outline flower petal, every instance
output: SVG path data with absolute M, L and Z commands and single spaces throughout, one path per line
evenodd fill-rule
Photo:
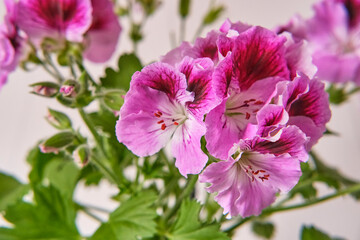
M 260 27 L 253 27 L 242 33 L 236 38 L 232 54 L 232 58 L 234 74 L 234 79 L 242 90 L 247 90 L 255 81 L 266 78 L 278 76 L 287 79 L 290 77 L 285 56 L 285 49 L 284 44 L 286 40 L 284 37 L 280 37 L 271 31 Z
M 186 177 L 187 174 L 196 174 L 200 173 L 205 166 L 208 159 L 207 155 L 201 151 L 201 137 L 205 134 L 206 130 L 204 123 L 196 119 L 189 115 L 189 118 L 180 126 L 176 130 L 173 135 L 172 140 L 172 152 L 176 160 L 175 165 L 179 170 L 182 175 Z

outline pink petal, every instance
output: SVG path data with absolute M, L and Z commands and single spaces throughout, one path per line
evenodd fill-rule
M 175 165 L 179 170 L 182 175 L 186 177 L 187 174 L 196 174 L 200 173 L 205 166 L 208 159 L 207 155 L 201 151 L 201 137 L 205 134 L 206 130 L 204 123 L 190 116 L 181 126 L 177 128 L 173 135 L 172 140 L 172 152 L 175 158 L 176 158 Z
M 92 0 L 92 5 L 93 9 L 92 16 L 92 23 L 89 29 L 86 34 L 86 40 L 87 44 L 86 49 L 84 53 L 84 57 L 94 62 L 100 63 L 109 60 L 112 55 L 115 51 L 118 41 L 121 30 L 118 17 L 114 12 L 112 2 L 108 0 Z
M 271 31 L 260 27 L 252 27 L 238 36 L 235 42 L 232 55 L 232 59 L 234 72 L 234 79 L 242 90 L 247 90 L 255 81 L 266 78 L 278 76 L 287 79 L 290 77 L 285 56 L 285 49 L 284 44 L 286 40 L 284 37 L 280 37 Z

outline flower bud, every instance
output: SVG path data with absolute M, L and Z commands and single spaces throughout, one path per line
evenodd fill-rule
M 70 129 L 72 125 L 71 121 L 67 115 L 61 112 L 50 109 L 48 109 L 48 114 L 46 118 L 47 121 L 54 127 L 60 130 Z
M 78 93 L 80 88 L 79 84 L 75 81 L 71 80 L 68 80 L 62 85 L 59 91 L 63 96 L 67 97 L 72 98 L 76 97 L 77 93 Z
M 82 167 L 86 166 L 89 161 L 90 155 L 90 151 L 87 145 L 81 145 L 77 147 L 73 153 L 74 162 L 80 167 Z
M 71 132 L 65 131 L 67 132 L 62 132 L 58 133 L 41 143 L 39 147 L 42 152 L 45 153 L 56 153 L 56 154 L 62 149 L 72 144 L 75 137 L 73 133 Z
M 33 91 L 31 93 L 41 96 L 45 97 L 49 97 L 49 98 L 53 97 L 57 94 L 59 90 L 59 86 L 55 83 L 51 82 L 40 82 L 31 85 L 29 86 L 33 87 Z

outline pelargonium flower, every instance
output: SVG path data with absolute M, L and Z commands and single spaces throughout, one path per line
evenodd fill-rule
M 252 215 L 259 215 L 263 209 L 273 203 L 278 192 L 286 192 L 296 185 L 301 175 L 300 161 L 307 161 L 307 154 L 304 148 L 307 139 L 304 133 L 300 129 L 295 126 L 285 126 L 281 127 L 282 119 L 286 119 L 286 111 L 279 106 L 273 106 L 269 105 L 261 111 L 266 123 L 261 129 L 275 127 L 274 135 L 278 135 L 276 140 L 260 136 L 256 134 L 252 130 L 246 131 L 248 134 L 231 148 L 228 154 L 226 161 L 221 161 L 211 164 L 200 174 L 199 178 L 200 182 L 204 182 L 212 184 L 207 189 L 208 192 L 218 192 L 214 199 L 224 208 L 224 214 L 229 213 L 230 217 L 240 215 L 244 217 Z M 258 133 L 260 129 L 253 125 L 247 125 L 251 128 L 256 128 Z M 274 125 L 268 124 L 272 122 L 277 124 Z
M 208 114 L 205 121 L 208 129 L 213 129 L 206 133 L 205 137 L 207 141 L 207 148 L 211 154 L 218 158 L 222 159 L 226 158 L 229 150 L 243 135 L 245 127 L 250 123 L 256 125 L 256 115 L 258 111 L 270 101 L 274 93 L 277 82 L 291 79 L 291 73 L 287 59 L 285 42 L 287 41 L 286 37 L 277 35 L 272 31 L 259 27 L 247 27 L 246 30 L 240 33 L 232 32 L 230 37 L 226 36 L 222 36 L 218 42 L 219 52 L 226 57 L 219 63 L 214 71 L 213 81 L 217 95 L 223 99 L 223 102 Z
M 20 0 L 18 4 L 18 16 L 19 26 L 27 33 L 29 37 L 38 40 L 47 37 L 54 39 L 65 39 L 70 41 L 81 42 L 83 38 L 83 34 L 87 31 L 91 23 L 91 15 L 92 9 L 90 0 Z
M 16 19 L 17 6 L 14 1 L 10 0 L 5 0 L 5 4 L 7 11 L 7 13 L 4 19 L 6 21 L 0 27 L 0 89 L 6 83 L 8 74 L 15 70 L 23 54 L 26 36 L 20 34 L 17 24 Z
M 325 91 L 323 83 L 317 79 L 310 80 L 306 75 L 302 75 L 289 82 L 282 82 L 277 85 L 277 93 L 274 101 L 282 105 L 287 111 L 289 115 L 289 125 L 296 125 L 311 139 L 306 145 L 307 150 L 310 150 L 312 146 L 316 143 L 326 130 L 325 124 L 331 119 L 331 112 L 329 106 L 328 94 Z
M 200 37 L 196 39 L 193 46 L 188 42 L 184 42 L 178 47 L 172 50 L 162 57 L 161 61 L 169 64 L 174 66 L 178 63 L 182 61 L 183 58 L 187 56 L 193 58 L 202 58 L 207 57 L 211 59 L 216 64 L 219 59 L 217 43 L 218 38 L 221 33 L 218 31 L 210 31 L 204 39 Z
M 121 30 L 121 27 L 118 18 L 114 12 L 113 5 L 110 0 L 92 0 L 91 2 L 93 10 L 92 13 L 92 22 L 90 27 L 85 35 L 85 46 L 84 57 L 91 61 L 99 63 L 109 60 L 114 52 L 117 45 Z
M 120 117 L 116 125 L 116 133 L 119 141 L 123 143 L 134 153 L 139 156 L 146 156 L 154 154 L 164 147 L 170 142 L 173 155 L 176 159 L 175 165 L 179 170 L 182 175 L 192 174 L 196 174 L 200 172 L 206 164 L 208 157 L 201 151 L 200 141 L 201 137 L 205 134 L 206 128 L 202 117 L 213 108 L 218 102 L 215 94 L 212 88 L 211 78 L 213 69 L 213 62 L 209 59 L 205 58 L 196 60 L 186 57 L 177 68 L 165 63 L 155 63 L 147 66 L 140 72 L 135 73 L 132 78 L 130 89 L 125 98 L 124 104 L 120 112 Z
M 359 51 L 360 41 L 358 36 L 360 29 L 360 3 L 356 0 L 324 0 L 314 5 L 315 14 L 312 18 L 305 20 L 293 21 L 285 26 L 279 28 L 279 31 L 289 31 L 299 39 L 305 39 L 309 42 L 309 46 L 312 52 L 313 62 L 318 68 L 317 76 L 322 80 L 342 83 L 351 81 L 360 86 L 360 56 Z

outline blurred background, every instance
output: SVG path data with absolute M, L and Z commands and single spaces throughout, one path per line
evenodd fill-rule
M 40 139 L 50 136 L 57 132 L 44 120 L 48 107 L 65 112 L 72 116 L 74 125 L 79 127 L 81 132 L 87 132 L 76 112 L 64 108 L 53 100 L 44 98 L 30 94 L 31 89 L 29 85 L 35 82 L 50 80 L 49 76 L 39 68 L 27 73 L 20 69 L 9 75 L 8 83 L 0 91 L 0 171 L 13 175 L 21 181 L 26 183 L 29 168 L 25 160 L 28 150 L 37 144 Z M 353 240 L 360 239 L 360 202 L 356 202 L 353 198 L 346 196 L 304 209 L 278 213 L 270 218 L 276 225 L 276 232 L 274 238 L 280 240 L 299 239 L 301 226 L 312 224 L 331 235 Z M 360 180 L 360 94 L 352 97 L 347 103 L 337 107 L 332 107 L 332 118 L 328 126 L 331 130 L 340 133 L 340 137 L 326 136 L 322 138 L 315 148 L 321 157 L 331 166 L 339 168 L 341 172 L 352 178 Z M 203 30 L 203 37 L 209 30 L 219 28 L 224 20 L 228 17 L 232 22 L 241 21 L 253 25 L 260 25 L 271 29 L 277 25 L 285 23 L 296 13 L 308 18 L 312 13 L 312 5 L 317 1 L 313 0 L 225 0 L 216 2 L 226 6 L 226 11 L 214 25 Z M 144 65 L 157 60 L 173 47 L 171 39 L 179 39 L 180 19 L 177 14 L 178 1 L 164 0 L 159 10 L 148 19 L 144 28 L 144 40 L 139 44 L 138 55 Z M 85 188 L 79 185 L 75 197 L 80 201 L 111 210 L 117 207 L 116 203 L 109 200 L 109 196 L 116 193 L 116 189 L 103 181 L 98 188 Z M 126 21 L 122 21 L 123 30 L 116 54 L 108 63 L 100 65 L 86 63 L 94 77 L 102 76 L 106 66 L 115 66 L 119 54 L 132 51 L 132 45 L 128 38 L 128 29 Z M 191 41 L 211 1 L 193 0 L 190 17 L 186 25 L 185 40 Z M 80 214 L 78 218 L 78 224 L 81 234 L 90 234 L 96 229 L 98 223 Z M 259 239 L 252 234 L 249 226 L 245 224 L 233 239 Z M 321 195 L 331 192 L 325 185 L 319 185 Z M 5 14 L 5 8 L 2 0 L 0 6 L 0 14 L 1 20 Z M 1 225 L 6 224 L 5 220 L 0 220 Z

